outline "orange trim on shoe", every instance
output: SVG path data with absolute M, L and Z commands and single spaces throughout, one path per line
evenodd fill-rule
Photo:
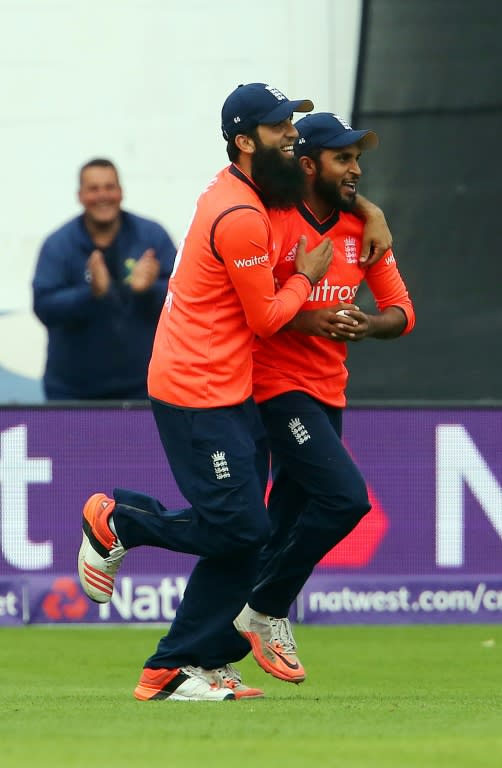
M 281 646 L 269 643 L 265 643 L 265 648 L 272 654 L 270 659 L 262 652 L 262 641 L 259 634 L 254 632 L 242 632 L 241 634 L 246 637 L 251 645 L 253 656 L 261 668 L 266 672 L 281 680 L 298 684 L 304 681 L 306 676 L 303 666 L 297 661 L 292 662 L 288 659 Z
M 256 688 L 249 687 L 242 684 L 227 682 L 224 687 L 228 687 L 234 694 L 236 699 L 255 698 L 264 698 L 265 695 L 263 690 Z
M 115 507 L 115 501 L 106 496 L 104 493 L 94 493 L 87 501 L 83 509 L 83 518 L 87 521 L 96 540 L 102 544 L 109 552 L 116 541 L 116 537 L 110 528 L 109 523 L 109 519 Z
M 145 668 L 135 689 L 134 694 L 135 698 L 142 701 L 168 698 L 172 690 L 165 690 L 172 680 L 177 677 L 180 672 L 180 668 L 166 669 L 165 668 L 155 669 Z

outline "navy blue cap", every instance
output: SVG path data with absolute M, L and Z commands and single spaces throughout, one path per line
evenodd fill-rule
M 221 124 L 223 136 L 227 141 L 240 133 L 245 133 L 261 125 L 278 123 L 286 119 L 295 112 L 310 112 L 314 107 L 311 100 L 290 100 L 278 89 L 263 83 L 251 83 L 244 85 L 240 85 L 228 96 L 223 105 L 221 116 Z
M 358 145 L 361 150 L 377 148 L 379 140 L 377 135 L 374 131 L 366 129 L 355 130 L 341 117 L 332 113 L 321 112 L 309 115 L 294 123 L 299 135 L 294 147 L 295 156 L 309 155 L 311 150 L 322 148 L 340 148 L 354 144 Z

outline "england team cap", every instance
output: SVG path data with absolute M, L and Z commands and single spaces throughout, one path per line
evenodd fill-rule
M 223 136 L 227 141 L 240 133 L 245 133 L 261 125 L 278 123 L 286 119 L 295 112 L 310 112 L 314 107 L 313 102 L 307 99 L 299 100 L 290 100 L 278 89 L 263 83 L 251 83 L 245 85 L 241 84 L 228 96 L 223 105 L 221 116 L 221 124 Z
M 374 131 L 366 129 L 355 130 L 341 117 L 332 113 L 320 112 L 309 115 L 294 123 L 299 135 L 294 146 L 295 156 L 300 157 L 304 155 L 309 155 L 312 150 L 322 148 L 342 148 L 356 143 L 362 151 L 377 148 L 379 141 L 378 135 Z

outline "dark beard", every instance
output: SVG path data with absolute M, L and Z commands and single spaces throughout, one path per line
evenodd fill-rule
M 303 172 L 296 158 L 285 157 L 278 148 L 266 148 L 256 136 L 255 141 L 256 150 L 251 159 L 251 173 L 253 180 L 260 190 L 260 197 L 266 208 L 289 209 L 301 202 L 304 185 Z
M 322 176 L 321 169 L 317 166 L 317 173 L 313 185 L 313 192 L 328 205 L 339 211 L 348 212 L 353 212 L 356 204 L 356 200 L 355 195 L 352 200 L 348 201 L 341 197 L 338 187 L 335 183 L 324 180 Z

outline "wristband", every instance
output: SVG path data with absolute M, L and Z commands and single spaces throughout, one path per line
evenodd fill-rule
M 294 274 L 305 276 L 303 277 L 306 277 L 310 284 L 312 288 L 314 287 L 315 283 L 311 280 L 309 276 L 303 272 L 302 272 L 299 271 Z

